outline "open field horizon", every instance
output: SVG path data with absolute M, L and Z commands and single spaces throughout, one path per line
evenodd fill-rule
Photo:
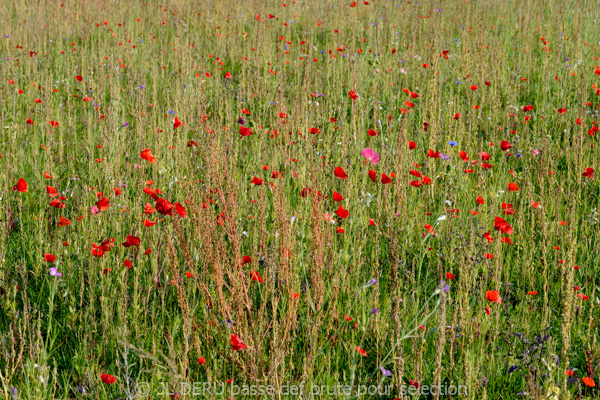
M 315 1 L 285 0 L 205 2 L 186 0 L 134 2 L 130 1 L 2 2 L 0 15 L 0 399 L 371 398 L 396 399 L 598 399 L 600 296 L 598 142 L 600 134 L 600 6 L 591 1 Z

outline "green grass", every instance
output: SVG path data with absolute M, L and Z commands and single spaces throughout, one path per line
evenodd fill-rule
M 295 1 L 161 2 L 15 2 L 0 5 L 0 387 L 3 397 L 24 399 L 163 398 L 162 388 L 178 394 L 186 384 L 245 385 L 305 385 L 305 398 L 324 398 L 310 387 L 349 385 L 352 395 L 332 394 L 329 398 L 357 398 L 362 386 L 392 387 L 387 394 L 361 397 L 396 398 L 413 381 L 423 385 L 466 385 L 469 391 L 449 398 L 592 399 L 599 393 L 582 378 L 598 379 L 600 356 L 598 340 L 598 177 L 583 177 L 586 168 L 599 169 L 596 125 L 600 104 L 598 7 L 592 1 L 527 1 L 407 2 L 375 0 L 364 1 Z M 146 204 L 156 209 L 158 197 L 184 206 L 187 216 L 144 213 Z M 91 248 L 113 237 L 115 245 L 98 258 Z M 505 219 L 515 231 L 507 236 L 495 228 L 496 216 Z M 381 159 L 375 166 L 360 155 L 364 148 L 374 149 Z M 248 347 L 235 352 L 230 342 L 233 333 Z M 28 183 L 27 193 L 12 189 L 21 177 Z M 139 246 L 124 247 L 128 234 L 140 238 Z M 491 290 L 498 290 L 502 304 L 485 299 Z M 149 148 L 156 159 L 154 165 L 139 155 Z M 110 201 L 106 211 L 94 209 L 103 196 Z M 340 205 L 350 213 L 346 219 L 334 214 Z M 272 398 L 250 392 L 234 398 Z M 116 377 L 116 383 L 103 383 L 102 373 Z M 348 176 L 341 180 L 333 172 L 341 166 Z M 51 198 L 45 186 L 55 187 L 59 197 Z M 502 203 L 512 204 L 513 214 L 504 214 Z M 253 133 L 241 137 L 240 122 Z M 447 157 L 427 157 L 429 148 Z M 345 198 L 339 203 L 332 199 L 335 190 Z M 48 205 L 57 198 L 64 208 Z M 54 266 L 63 276 L 49 275 Z M 423 393 L 412 398 L 437 398 Z M 513 146 L 502 151 L 502 140 Z M 392 180 L 382 185 L 382 173 Z M 57 256 L 51 264 L 44 254 Z

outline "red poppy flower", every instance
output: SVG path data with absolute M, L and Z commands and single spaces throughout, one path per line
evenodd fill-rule
M 500 296 L 499 297 L 499 292 L 494 290 L 491 290 L 486 292 L 486 299 L 491 302 L 496 302 L 499 304 L 501 304 L 502 300 Z
M 106 211 L 109 207 L 109 200 L 105 197 L 104 197 L 97 202 L 96 203 L 97 208 L 98 206 L 99 211 Z
M 155 207 L 158 212 L 163 215 L 172 215 L 173 207 L 173 206 L 168 200 L 164 199 L 161 198 L 156 201 Z
M 156 211 L 156 209 L 152 207 L 150 203 L 145 203 L 144 214 L 149 215 Z
M 57 257 L 53 255 L 48 253 L 44 253 L 44 257 L 45 261 L 50 262 L 48 263 L 53 263 L 57 258 Z
M 358 96 L 357 95 L 354 91 L 352 91 L 352 90 L 348 92 L 348 95 L 351 99 L 356 100 Z
M 490 231 L 488 231 L 488 232 L 484 234 L 484 238 L 486 238 L 488 242 L 489 243 L 493 243 L 494 239 L 494 238 L 490 236 Z M 506 222 L 505 220 L 504 222 Z
M 176 211 L 176 212 L 181 218 L 185 218 L 187 216 L 187 212 L 185 208 L 178 202 L 174 204 Z
M 512 148 L 512 146 L 509 142 L 502 140 L 501 143 L 501 147 L 502 151 L 505 151 L 511 148 Z
M 506 215 L 510 215 L 514 214 L 515 210 L 512 208 L 508 207 L 503 209 L 503 214 Z
M 412 141 L 408 141 L 409 149 L 412 150 L 416 149 L 417 148 L 417 144 L 416 143 Z
M 344 199 L 342 195 L 335 191 L 334 192 L 332 197 L 335 202 L 343 201 L 342 200 Z
M 363 349 L 357 346 L 356 347 L 356 351 L 360 353 L 362 356 L 367 357 L 367 353 L 366 350 Z
M 369 170 L 368 175 L 370 179 L 374 182 L 378 181 L 377 180 L 377 173 L 373 170 Z
M 378 133 L 379 132 L 373 129 L 369 129 L 367 133 L 369 134 L 367 135 L 373 137 L 377 136 Z
M 335 212 L 339 217 L 345 219 L 349 217 L 349 212 L 346 210 L 340 205 L 338 209 Z
M 425 225 L 424 227 L 432 236 L 436 236 L 436 235 L 435 231 L 434 231 L 432 226 L 429 224 Z
M 260 283 L 264 282 L 263 281 L 263 279 L 258 271 L 251 271 L 252 280 L 254 281 L 258 281 Z
M 103 373 L 102 375 L 101 373 L 101 379 L 103 383 L 108 384 L 112 384 L 116 382 L 117 378 L 114 376 L 107 374 Z
M 495 229 L 502 232 L 510 235 L 510 234 L 514 233 L 512 226 L 508 224 L 505 220 L 499 217 L 495 217 Z
M 590 178 L 593 178 L 594 176 L 595 170 L 593 168 L 587 167 L 589 168 L 586 168 L 584 173 L 582 173 L 582 176 Z
M 156 162 L 156 158 L 153 155 L 150 149 L 144 149 L 141 153 L 141 158 L 142 158 L 153 164 L 157 163 Z
M 595 387 L 595 383 L 593 379 L 589 377 L 586 377 L 582 378 L 583 383 L 589 387 Z
M 234 351 L 239 351 L 243 349 L 247 349 L 247 346 L 241 341 L 237 335 L 233 334 L 231 336 L 230 342 L 232 347 Z
M 71 222 L 69 219 L 68 219 L 62 216 L 61 216 L 59 220 L 58 226 L 61 227 L 66 226 L 72 223 Z
M 240 126 L 239 134 L 242 136 L 249 136 L 253 133 L 250 128 L 248 128 L 244 126 Z
M 129 234 L 126 238 L 126 241 L 122 243 L 123 246 L 127 248 L 128 248 L 132 246 L 138 246 L 140 243 L 140 238 L 136 236 L 130 235 Z
M 47 185 L 46 187 L 47 193 L 48 194 L 52 197 L 54 197 L 58 196 L 58 194 L 56 190 L 56 188 Z
M 57 209 L 65 208 L 66 207 L 64 203 L 61 203 L 58 199 L 54 199 L 49 205 Z
M 339 178 L 342 179 L 346 179 L 347 177 L 347 175 L 345 171 L 340 167 L 336 167 L 334 171 L 334 175 Z
M 382 174 L 381 179 L 381 183 L 384 184 L 390 184 L 392 182 L 390 177 L 385 174 Z
M 182 126 L 183 126 L 182 122 L 179 120 L 177 116 L 175 116 L 174 121 L 173 128 L 176 129 Z
M 28 185 L 26 181 L 22 178 L 19 178 L 16 185 L 11 189 L 14 191 L 24 192 L 27 193 L 28 191 Z
M 512 182 L 508 184 L 507 189 L 510 191 L 518 191 L 520 189 L 518 185 L 515 183 Z
M 263 181 L 264 180 L 257 178 L 255 175 L 251 181 L 254 185 L 258 186 L 262 185 Z
M 429 149 L 427 153 L 427 157 L 435 158 L 439 158 L 440 156 L 440 152 L 438 151 L 434 152 L 433 150 Z

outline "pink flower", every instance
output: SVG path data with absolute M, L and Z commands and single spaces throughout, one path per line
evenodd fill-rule
M 539 153 L 539 151 L 537 150 L 533 150 L 532 152 L 533 156 L 537 156 Z
M 99 211 L 99 210 L 97 206 L 93 206 L 90 208 L 90 212 L 95 215 L 100 212 Z
M 373 150 L 369 148 L 366 148 L 361 151 L 361 155 L 374 164 L 378 164 L 380 159 L 379 154 Z

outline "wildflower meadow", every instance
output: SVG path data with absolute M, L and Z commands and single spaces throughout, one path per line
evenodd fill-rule
M 600 256 L 599 221 L 600 3 L 586 0 L 409 0 L 238 0 L 46 1 L 21 0 L 0 2 L 0 398 L 13 399 L 474 399 L 600 399 Z

